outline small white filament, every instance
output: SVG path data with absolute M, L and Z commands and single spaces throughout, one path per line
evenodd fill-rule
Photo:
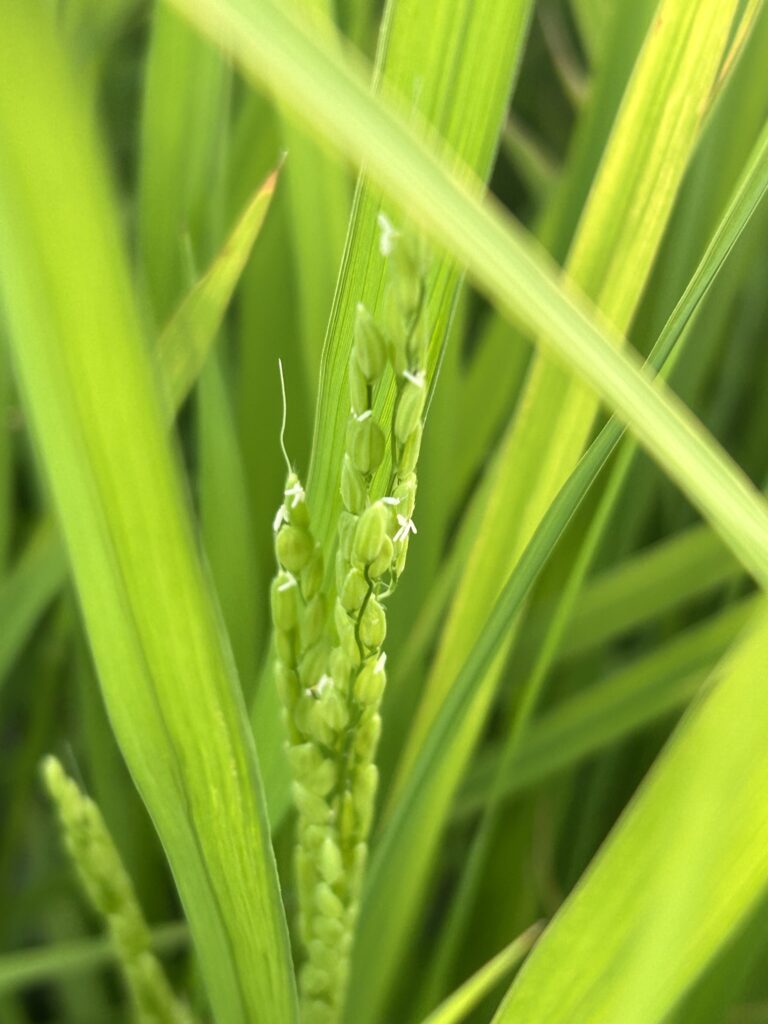
M 293 486 L 285 490 L 284 495 L 292 498 L 291 508 L 295 508 L 304 500 L 305 494 L 304 490 L 300 483 L 297 481 Z
M 285 382 L 282 361 L 279 357 L 278 362 L 282 399 L 282 417 L 280 433 L 280 446 L 284 457 L 288 472 L 291 473 L 291 466 L 285 443 L 285 433 L 287 422 L 287 400 Z

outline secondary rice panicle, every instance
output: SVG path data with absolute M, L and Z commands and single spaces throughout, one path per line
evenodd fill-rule
M 98 808 L 65 773 L 59 761 L 50 755 L 43 763 L 43 777 L 48 792 L 55 805 L 65 845 L 85 894 L 94 910 L 106 922 L 135 1012 L 138 1024 L 196 1024 L 193 1015 L 175 996 L 160 963 L 151 950 L 150 933 L 137 899 L 133 886 Z

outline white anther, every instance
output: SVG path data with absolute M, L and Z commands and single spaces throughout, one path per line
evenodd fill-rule
M 319 696 L 334 684 L 331 676 L 327 674 L 323 674 L 310 692 L 315 696 Z
M 273 522 L 273 531 L 278 532 L 281 526 L 286 519 L 287 518 L 285 506 L 281 505 L 278 509 Z
M 386 664 L 387 656 L 386 652 L 382 652 L 382 653 L 376 663 L 374 671 L 378 673 L 383 672 Z
M 357 422 L 362 422 L 366 420 L 372 416 L 372 409 L 367 409 L 362 413 L 358 415 L 356 413 L 355 418 Z
M 293 486 L 284 491 L 285 497 L 292 497 L 291 508 L 296 508 L 298 504 L 304 500 L 305 494 L 304 490 L 299 481 L 297 481 Z
M 397 513 L 397 519 L 399 526 L 399 528 L 393 538 L 393 542 L 405 541 L 410 533 L 416 534 L 417 530 L 413 520 Z
M 396 497 L 390 496 L 385 496 L 380 499 L 382 504 L 390 506 L 396 506 L 400 504 L 401 499 Z
M 286 573 L 287 577 L 285 581 L 278 586 L 278 592 L 283 592 L 297 586 L 297 581 L 296 577 L 289 573 Z
M 377 217 L 377 221 L 380 229 L 379 248 L 382 256 L 387 257 L 392 253 L 396 239 L 400 236 L 398 232 L 384 213 L 380 212 Z
M 417 371 L 417 373 L 412 373 L 408 370 L 404 370 L 402 376 L 415 386 L 419 388 L 423 388 L 425 384 L 425 372 L 422 370 Z

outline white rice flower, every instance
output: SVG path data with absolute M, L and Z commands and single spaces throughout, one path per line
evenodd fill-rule
M 289 573 L 287 573 L 287 579 L 281 584 L 277 588 L 278 592 L 283 592 L 297 586 L 297 581 L 296 577 Z
M 400 514 L 396 514 L 399 528 L 393 538 L 394 542 L 405 541 L 411 533 L 415 535 L 417 533 L 417 529 L 412 519 L 406 517 Z
M 292 498 L 291 507 L 294 508 L 304 500 L 305 494 L 304 490 L 299 481 L 297 480 L 293 486 L 284 491 L 284 496 Z
M 424 370 L 418 370 L 415 374 L 408 370 L 404 370 L 402 376 L 415 386 L 419 388 L 424 388 L 426 377 Z
M 401 499 L 396 497 L 390 496 L 386 496 L 381 499 L 382 504 L 389 506 L 396 506 L 400 504 Z
M 277 511 L 277 512 L 273 521 L 273 531 L 277 533 L 285 520 L 286 522 L 287 516 L 285 506 L 281 504 Z
M 381 255 L 387 257 L 392 253 L 396 239 L 399 237 L 399 233 L 384 213 L 380 212 L 378 215 L 377 220 L 380 230 L 379 247 Z
M 317 682 L 310 692 L 315 696 L 318 697 L 329 688 L 333 686 L 333 680 L 331 676 L 324 673 Z

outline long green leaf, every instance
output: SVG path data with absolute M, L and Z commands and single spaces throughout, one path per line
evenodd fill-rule
M 417 0 L 391 0 L 384 20 L 374 78 L 377 90 L 407 99 L 404 111 L 427 137 L 440 138 L 457 176 L 464 182 L 484 181 L 489 174 L 512 83 L 520 60 L 531 7 L 529 0 L 500 4 L 492 0 L 473 0 L 425 5 Z M 316 534 L 323 543 L 331 541 L 341 503 L 338 485 L 348 412 L 346 379 L 357 303 L 362 301 L 374 312 L 379 306 L 386 269 L 378 251 L 376 218 L 384 202 L 376 177 L 367 175 L 359 181 L 348 242 L 326 338 L 308 488 L 314 502 Z M 431 385 L 453 312 L 460 276 L 455 263 L 440 253 L 431 263 L 426 284 L 427 304 L 426 322 L 430 325 L 428 376 Z M 391 196 L 395 205 L 389 212 L 397 218 L 401 205 L 399 196 Z M 295 103 L 297 97 L 287 89 L 286 102 Z
M 48 607 L 66 579 L 66 559 L 55 535 L 52 524 L 45 523 L 36 530 L 16 564 L 0 584 L 0 689 L 5 681 L 23 646 L 27 642 L 44 610 Z
M 0 994 L 46 983 L 63 977 L 82 974 L 99 969 L 114 962 L 115 952 L 111 941 L 105 937 L 93 939 L 86 939 L 36 948 L 22 949 L 0 955 Z M 152 932 L 152 948 L 159 954 L 170 954 L 185 946 L 188 941 L 188 931 L 184 923 L 172 923 L 154 928 Z
M 138 223 L 139 254 L 151 310 L 156 324 L 163 324 L 171 314 L 185 289 L 188 274 L 187 255 L 189 246 L 198 265 L 207 261 L 218 238 L 220 211 L 212 199 L 220 180 L 219 154 L 227 106 L 228 66 L 208 41 L 200 39 L 178 15 L 161 3 L 153 5 L 150 40 L 145 71 L 139 154 Z
M 214 1012 L 221 1022 L 291 1022 L 296 1014 L 292 965 L 255 753 L 227 639 L 202 574 L 176 461 L 169 446 L 157 389 L 132 296 L 113 203 L 89 118 L 49 25 L 36 7 L 9 5 L 0 42 L 0 213 L 4 237 L 0 278 L 9 315 L 15 369 L 60 519 L 105 699 L 123 753 L 164 843 L 190 924 Z
M 560 653 L 564 658 L 580 655 L 608 641 L 661 618 L 665 614 L 715 590 L 736 578 L 740 569 L 738 563 L 707 525 L 696 525 L 639 553 L 598 576 L 584 588 L 563 637 Z M 543 611 L 526 623 L 526 647 L 535 645 L 536 637 L 541 638 L 545 624 Z
M 589 1021 L 599 1024 L 620 1019 L 628 1024 L 655 1024 L 666 1017 L 768 888 L 768 808 L 764 796 L 768 782 L 768 751 L 764 739 L 768 723 L 768 692 L 759 684 L 768 660 L 768 618 L 764 603 L 754 626 L 719 671 L 721 679 L 686 718 L 586 874 L 550 925 L 495 1018 L 496 1024 Z
M 299 466 L 307 465 L 316 381 L 309 382 L 303 370 L 302 335 L 294 282 L 290 197 L 281 186 L 237 294 L 237 315 L 231 327 L 235 375 L 232 380 L 239 447 L 243 462 L 259 575 L 270 579 L 274 569 L 274 538 L 271 525 L 282 492 L 285 468 L 279 445 L 264 442 L 277 437 L 281 421 L 281 395 L 277 380 L 277 356 L 281 357 L 285 367 L 289 415 L 286 433 L 286 445 Z M 277 115 L 267 97 L 251 90 L 243 99 L 232 132 L 230 170 L 227 191 L 236 209 L 250 189 L 251 180 L 258 179 L 271 166 L 282 145 Z M 272 791 L 266 775 L 270 760 L 265 748 L 261 761 L 267 795 Z M 265 593 L 261 615 L 262 627 L 266 633 L 268 618 Z
M 716 661 L 724 655 L 754 614 L 754 598 L 741 602 L 683 632 L 655 650 L 602 679 L 593 686 L 558 705 L 535 722 L 520 740 L 506 765 L 499 795 L 508 797 L 538 783 L 619 741 L 641 728 L 684 707 L 700 688 Z M 493 764 L 486 760 L 457 807 L 459 816 L 487 803 L 498 766 L 494 757 Z
M 12 397 L 9 359 L 4 337 L 0 327 L 0 581 L 4 578 L 7 571 L 11 546 L 14 490 L 13 483 L 13 456 L 14 446 L 11 431 L 11 405 Z
M 339 263 L 343 252 L 352 202 L 352 190 L 347 171 L 337 154 L 319 142 L 289 111 L 281 119 L 282 138 L 289 157 L 286 170 L 286 188 L 295 271 L 302 352 L 306 372 L 313 394 L 319 370 L 325 330 L 331 308 Z M 319 32 L 327 34 L 333 46 L 332 3 L 328 0 L 292 0 L 302 18 Z
M 583 42 L 591 62 L 595 64 L 599 62 L 606 35 L 605 27 L 611 8 L 610 0 L 571 0 L 570 5 Z
M 278 172 L 273 172 L 251 198 L 223 247 L 206 272 L 185 296 L 158 339 L 156 352 L 158 373 L 170 407 L 177 413 L 201 371 L 273 198 Z M 27 549 L 0 588 L 0 687 L 45 609 L 64 584 L 67 574 L 66 558 L 52 527 L 44 524 L 30 541 Z
M 218 352 L 214 350 L 200 378 L 197 394 L 198 484 L 202 538 L 247 700 L 252 693 L 258 676 L 258 652 L 263 642 L 262 631 L 263 596 L 269 584 L 258 571 L 253 542 L 252 522 L 241 457 L 231 410 L 227 382 Z
M 458 1024 L 465 1019 L 483 998 L 526 956 L 541 933 L 541 925 L 534 925 L 508 945 L 479 970 L 424 1019 L 423 1024 Z
M 207 270 L 182 299 L 158 338 L 157 351 L 160 377 L 174 411 L 178 410 L 199 376 L 269 210 L 277 184 L 278 170 L 274 170 L 254 193 L 244 208 L 227 239 Z

